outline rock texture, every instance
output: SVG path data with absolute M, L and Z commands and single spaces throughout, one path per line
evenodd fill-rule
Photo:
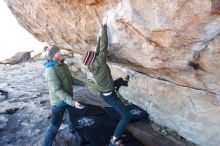
M 177 131 L 181 135 L 189 140 L 194 142 L 200 145 L 219 145 L 219 141 L 220 131 L 218 122 L 220 118 L 219 116 L 220 108 L 220 102 L 214 94 L 204 91 L 176 85 L 170 82 L 164 80 L 160 80 L 135 72 L 131 73 L 133 76 L 130 81 L 128 88 L 122 88 L 120 93 L 127 99 L 133 102 L 137 105 L 139 105 L 144 109 L 150 113 L 152 118 L 158 123 L 169 127 Z M 112 70 L 114 75 L 118 77 L 124 75 L 130 71 L 126 71 L 123 75 L 122 73 L 124 69 L 120 71 L 121 67 L 114 66 Z
M 220 47 L 220 0 L 214 0 L 125 0 L 52 0 L 40 0 L 36 1 L 32 0 L 5 0 L 11 10 L 16 17 L 19 23 L 23 26 L 39 40 L 60 46 L 65 49 L 80 53 L 94 47 L 99 31 L 100 21 L 105 13 L 109 12 L 109 56 L 112 62 L 118 63 L 135 71 L 140 73 L 132 79 L 128 90 L 123 91 L 124 97 L 146 109 L 157 122 L 165 125 L 178 131 L 181 135 L 194 142 L 201 145 L 211 145 L 215 146 L 219 144 L 220 127 L 217 123 L 220 119 L 219 113 L 220 83 L 219 72 L 220 74 Z
M 8 59 L 1 61 L 0 60 L 0 64 L 11 64 L 11 65 L 20 63 L 21 62 L 27 61 L 31 59 L 31 52 L 19 52 L 15 54 L 15 55 Z

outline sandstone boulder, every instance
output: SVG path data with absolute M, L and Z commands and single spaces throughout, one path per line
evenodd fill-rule
M 124 67 L 129 68 L 130 72 L 134 71 L 134 77 L 131 81 L 129 88 L 122 90 L 124 97 L 137 104 L 148 111 L 154 120 L 175 130 L 183 136 L 192 141 L 200 145 L 219 145 L 220 127 L 217 121 L 220 121 L 219 110 L 220 88 L 219 68 L 220 60 L 219 46 L 220 46 L 220 0 L 150 0 L 123 0 L 119 1 L 115 0 L 40 0 L 36 1 L 32 0 L 5 0 L 12 12 L 16 17 L 19 23 L 31 33 L 39 40 L 81 54 L 85 51 L 95 47 L 96 39 L 99 34 L 100 21 L 105 13 L 109 14 L 108 24 L 109 28 L 109 57 L 110 61 L 119 64 L 120 68 Z

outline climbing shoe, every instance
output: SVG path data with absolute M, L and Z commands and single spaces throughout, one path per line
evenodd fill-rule
M 124 86 L 126 86 L 127 88 L 129 80 L 129 76 L 128 74 L 125 78 L 124 82 Z
M 129 77 L 130 79 L 129 75 L 126 75 L 125 80 L 128 81 L 129 81 Z
M 121 139 L 118 139 L 114 140 L 111 138 L 109 146 L 125 146 L 125 144 L 123 144 Z

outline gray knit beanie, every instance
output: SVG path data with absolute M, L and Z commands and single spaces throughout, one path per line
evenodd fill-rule
M 46 54 L 47 58 L 51 60 L 58 51 L 59 51 L 61 50 L 57 47 L 54 46 L 50 48 L 48 46 L 46 49 Z M 45 48 L 44 47 L 44 49 L 45 49 Z

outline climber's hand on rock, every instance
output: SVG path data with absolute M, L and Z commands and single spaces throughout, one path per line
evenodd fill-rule
M 103 19 L 102 24 L 103 25 L 107 25 L 108 15 L 108 13 L 106 13 Z

